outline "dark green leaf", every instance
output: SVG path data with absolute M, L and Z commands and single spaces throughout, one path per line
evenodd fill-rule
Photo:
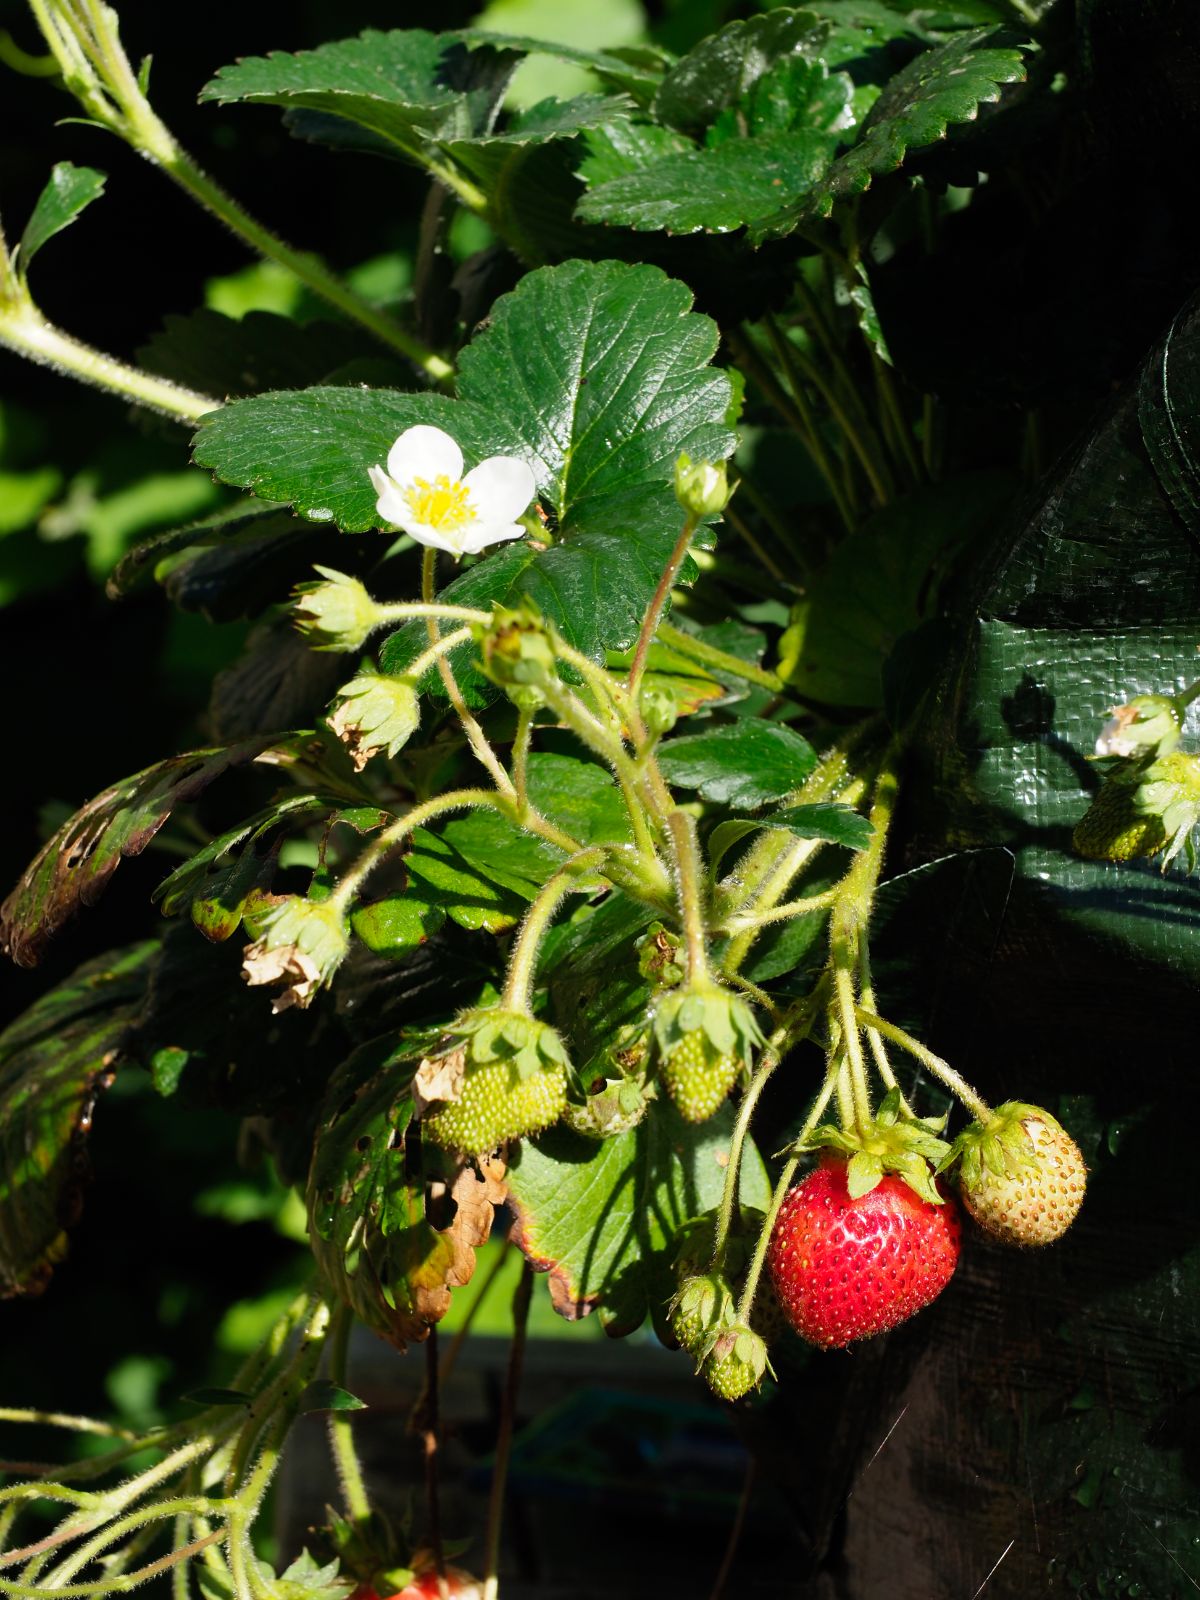
M 107 175 L 94 169 L 74 166 L 71 162 L 60 162 L 53 167 L 51 176 L 36 203 L 19 244 L 19 264 L 22 275 L 26 273 L 36 253 L 49 239 L 71 224 L 89 204 L 103 193 Z
M 329 1380 L 316 1380 L 305 1387 L 299 1398 L 298 1406 L 301 1413 L 320 1411 L 337 1413 L 367 1409 L 366 1402 Z
M 666 229 L 672 233 L 728 232 L 769 214 L 808 189 L 824 174 L 836 149 L 837 137 L 812 130 L 725 141 L 712 149 L 692 149 L 592 189 L 580 199 L 576 212 L 584 221 L 628 226 L 638 230 Z
M 702 733 L 688 735 L 665 742 L 658 750 L 659 764 L 669 783 L 698 790 L 708 801 L 752 809 L 788 795 L 798 787 L 816 764 L 816 755 L 807 741 L 785 725 L 748 717 L 736 723 L 718 725 Z
M 910 150 L 923 148 L 945 137 L 949 126 L 975 120 L 981 105 L 999 100 L 1001 86 L 1024 78 L 1022 51 L 1008 48 L 982 48 L 987 29 L 960 34 L 935 49 L 927 51 L 891 79 L 865 119 L 860 141 L 833 165 L 827 178 L 805 199 L 752 229 L 757 240 L 782 236 L 809 217 L 828 216 L 837 200 L 867 190 L 875 176 L 899 169 Z
M 239 319 L 205 308 L 184 315 L 166 315 L 161 329 L 136 353 L 140 364 L 180 384 L 223 399 L 278 389 L 300 388 L 320 382 L 339 367 L 376 350 L 366 333 L 346 324 L 318 321 L 300 324 L 287 317 L 258 309 Z
M 781 647 L 780 674 L 806 696 L 833 705 L 879 707 L 883 702 L 882 666 L 896 641 L 915 627 L 936 605 L 937 591 L 930 578 L 969 540 L 981 548 L 1011 498 L 1013 483 L 1002 474 L 982 473 L 922 489 L 876 513 L 839 545 L 830 559 L 812 582 Z
M 517 51 L 523 54 L 544 55 L 588 69 L 609 87 L 628 94 L 641 104 L 647 104 L 660 85 L 665 58 L 652 47 L 638 47 L 608 51 L 582 49 L 562 42 L 478 29 L 465 29 L 457 36 L 470 43 L 489 45 L 496 50 Z
M 522 113 L 503 132 L 470 139 L 442 139 L 438 146 L 496 203 L 496 225 L 503 233 L 509 192 L 521 182 L 521 172 L 530 149 L 556 139 L 572 139 L 585 130 L 623 116 L 634 108 L 631 102 L 623 97 L 585 94 L 564 102 L 553 99 L 542 101 Z
M 509 1171 L 509 1197 L 516 1213 L 514 1238 L 536 1268 L 549 1271 L 551 1296 L 559 1313 L 572 1320 L 597 1308 L 609 1334 L 625 1336 L 641 1325 L 648 1310 L 661 1330 L 667 1303 L 676 1287 L 673 1265 L 677 1232 L 683 1223 L 719 1205 L 734 1114 L 728 1105 L 702 1125 L 686 1124 L 670 1105 L 660 1101 L 635 1129 L 597 1144 L 559 1128 L 520 1146 Z M 752 1141 L 746 1141 L 740 1180 L 741 1204 L 763 1211 L 769 1202 L 770 1182 Z
M 816 57 L 825 31 L 812 11 L 778 8 L 766 15 L 733 22 L 702 41 L 666 74 L 653 105 L 658 121 L 686 132 L 700 131 L 712 125 L 720 113 L 743 99 L 756 82 L 781 58 L 800 52 Z
M 354 933 L 371 952 L 393 956 L 403 956 L 420 944 L 441 925 L 444 915 L 443 909 L 434 907 L 415 894 L 407 893 L 355 906 L 351 916 L 351 925 Z
M 417 828 L 411 836 L 411 847 L 405 857 L 406 868 L 419 882 L 418 891 L 423 899 L 442 909 L 456 924 L 470 931 L 502 932 L 514 926 L 524 913 L 529 898 L 497 885 L 494 880 L 472 866 L 444 839 L 426 829 Z
M 249 58 L 220 70 L 201 92 L 200 99 L 224 103 L 240 101 L 278 106 L 290 111 L 315 112 L 361 129 L 385 148 L 420 161 L 427 135 L 469 136 L 489 126 L 517 58 L 513 54 L 481 50 L 470 52 L 450 36 L 417 30 L 367 31 L 356 37 L 292 55 L 277 51 L 266 57 Z
M 184 1402 L 202 1407 L 227 1406 L 248 1406 L 253 1396 L 243 1391 L 230 1388 L 210 1387 L 202 1387 L 187 1392 L 180 1397 Z
M 867 819 L 846 806 L 830 802 L 817 802 L 784 810 L 762 818 L 729 819 L 714 829 L 708 845 L 709 860 L 713 870 L 733 845 L 750 834 L 765 829 L 782 829 L 802 838 L 817 838 L 855 850 L 863 850 L 871 838 L 872 828 Z
M 611 181 L 640 171 L 665 158 L 695 149 L 693 142 L 683 135 L 654 123 L 638 122 L 623 118 L 587 131 L 584 142 L 588 153 L 578 168 L 578 174 L 593 190 Z
M 0 908 L 0 937 L 3 947 L 20 966 L 37 964 L 50 939 L 78 909 L 95 904 L 122 859 L 142 852 L 176 807 L 191 801 L 228 770 L 256 759 L 274 740 L 274 735 L 259 736 L 227 748 L 203 750 L 169 759 L 124 780 L 87 803 L 51 837 Z
M 0 1297 L 39 1291 L 66 1250 L 66 1231 L 78 1217 L 87 1170 L 85 1144 L 97 1095 L 111 1081 L 113 1065 L 145 988 L 147 968 L 157 946 L 147 943 L 91 961 L 46 994 L 0 1035 Z
M 495 303 L 488 326 L 462 354 L 459 400 L 384 391 L 316 389 L 254 397 L 226 405 L 196 437 L 196 459 L 225 478 L 268 498 L 293 502 L 306 515 L 361 532 L 377 522 L 367 468 L 382 461 L 398 433 L 420 421 L 438 426 L 456 436 L 470 462 L 495 453 L 519 455 L 532 462 L 543 500 L 557 516 L 557 541 L 545 552 L 488 557 L 506 560 L 513 575 L 502 599 L 530 597 L 575 645 L 596 656 L 632 642 L 679 529 L 680 515 L 672 487 L 674 463 L 683 449 L 697 459 L 723 459 L 735 442 L 726 422 L 730 380 L 707 366 L 717 343 L 716 325 L 690 311 L 691 294 L 653 267 L 574 261 L 530 273 L 516 291 Z
M 544 945 L 537 978 L 548 986 L 554 1021 L 567 1040 L 572 1061 L 585 1082 L 593 1063 L 617 1042 L 620 1029 L 637 1027 L 645 1018 L 651 989 L 640 971 L 637 941 L 653 920 L 653 912 L 617 891 L 611 894 L 585 916 L 558 926 Z

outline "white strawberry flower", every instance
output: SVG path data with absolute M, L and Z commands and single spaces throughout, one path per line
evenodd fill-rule
M 476 554 L 490 544 L 521 537 L 527 530 L 515 519 L 526 510 L 536 491 L 535 476 L 527 463 L 515 457 L 497 456 L 486 459 L 463 476 L 463 453 L 455 440 L 441 429 L 426 424 L 409 428 L 396 439 L 388 454 L 386 471 L 377 465 L 368 469 L 381 518 L 406 532 L 418 542 L 455 555 Z

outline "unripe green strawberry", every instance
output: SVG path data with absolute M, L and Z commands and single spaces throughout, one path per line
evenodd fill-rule
M 1163 870 L 1181 849 L 1187 848 L 1189 863 L 1194 859 L 1190 835 L 1200 817 L 1200 757 L 1175 750 L 1130 773 L 1121 771 L 1107 779 L 1073 833 L 1074 848 L 1083 857 L 1117 862 L 1154 855 L 1168 845 Z
M 1080 1149 L 1057 1121 L 1041 1107 L 1015 1102 L 998 1108 L 986 1124 L 973 1123 L 957 1140 L 953 1152 L 960 1161 L 960 1191 L 965 1208 L 979 1226 L 998 1241 L 1018 1247 L 1037 1247 L 1056 1241 L 1072 1223 L 1083 1201 L 1086 1185 L 1086 1168 Z
M 582 1105 L 569 1101 L 564 1108 L 564 1120 L 575 1131 L 589 1138 L 608 1139 L 629 1131 L 643 1120 L 648 1104 L 642 1083 L 632 1077 L 603 1081 L 601 1086 L 588 1094 Z
M 1156 854 L 1166 843 L 1167 835 L 1161 818 L 1141 812 L 1137 806 L 1137 785 L 1110 777 L 1104 783 L 1087 811 L 1074 829 L 1072 841 L 1076 853 L 1088 859 L 1120 862 Z
M 653 1033 L 659 1074 L 681 1115 L 689 1122 L 701 1122 L 713 1114 L 726 1099 L 742 1067 L 747 1066 L 762 1037 L 747 1004 L 737 996 L 708 980 L 666 992 L 655 1006 Z
M 743 1324 L 735 1323 L 718 1336 L 705 1358 L 703 1368 L 704 1376 L 714 1394 L 727 1401 L 735 1401 L 758 1387 L 768 1367 L 767 1348 L 761 1337 Z
M 523 1013 L 494 1007 L 463 1013 L 451 1027 L 437 1052 L 420 1063 L 413 1085 L 422 1109 L 423 1127 L 436 1144 L 475 1156 L 485 1154 L 505 1142 L 533 1134 L 560 1119 L 566 1103 L 567 1055 L 556 1030 Z
M 672 1304 L 669 1316 L 669 1325 L 673 1336 L 687 1353 L 697 1357 L 711 1337 L 733 1321 L 735 1308 L 730 1285 L 720 1274 L 714 1272 L 688 1278 L 682 1285 Z

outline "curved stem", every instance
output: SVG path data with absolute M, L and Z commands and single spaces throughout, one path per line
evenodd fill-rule
M 578 876 L 601 863 L 606 853 L 603 847 L 593 847 L 579 853 L 561 867 L 537 895 L 525 917 L 513 948 L 500 1004 L 504 1009 L 530 1014 L 530 999 L 540 945 L 550 923 L 561 902 L 572 889 Z
M 431 666 L 453 649 L 465 642 L 471 637 L 471 629 L 466 626 L 441 637 L 417 658 L 402 676 L 412 679 L 414 683 L 418 683 Z
M 882 1037 L 876 1028 L 866 1027 L 866 1034 L 869 1048 L 877 1071 L 887 1091 L 895 1090 L 899 1095 L 899 1107 L 901 1115 L 907 1118 L 915 1118 L 915 1112 L 900 1088 L 885 1047 Z M 876 1009 L 868 941 L 865 937 L 861 941 L 859 955 L 859 1004 L 862 1010 L 872 1012 Z
M 439 655 L 437 659 L 438 671 L 446 694 L 463 728 L 473 752 L 489 773 L 501 794 L 515 798 L 515 790 L 509 777 L 486 738 L 481 727 L 466 705 L 449 662 Z M 431 607 L 435 600 L 436 549 L 427 546 L 423 552 L 422 571 L 422 600 Z M 439 628 L 436 616 L 430 614 L 427 619 L 427 629 L 431 645 L 437 645 L 439 638 Z
M 483 1600 L 497 1600 L 499 1588 L 499 1555 L 506 1482 L 519 1392 L 533 1283 L 533 1273 L 528 1261 L 523 1261 L 520 1279 L 513 1297 L 513 1334 L 496 1444 L 486 1532 Z
M 895 1025 L 860 1007 L 856 1007 L 857 1020 L 864 1026 L 872 1028 L 916 1058 L 936 1078 L 958 1098 L 977 1120 L 985 1123 L 991 1118 L 991 1110 L 987 1103 L 961 1075 L 946 1062 L 909 1034 Z
M 443 619 L 486 624 L 490 619 L 489 613 L 473 608 L 433 602 L 422 601 L 418 602 L 397 602 L 377 605 L 378 620 L 373 626 L 380 626 L 392 621 L 399 621 L 419 617 L 433 617 Z
M 330 897 L 331 902 L 345 909 L 371 872 L 416 828 L 446 812 L 482 807 L 494 809 L 506 816 L 512 816 L 512 805 L 492 790 L 478 789 L 463 789 L 442 794 L 414 807 L 365 846 L 355 861 L 340 878 Z
M 511 760 L 512 776 L 516 793 L 518 821 L 522 821 L 529 807 L 528 792 L 528 766 L 533 724 L 533 712 L 519 709 L 516 731 L 512 747 Z
M 28 297 L 22 293 L 19 298 L 6 297 L 0 301 L 0 344 L 25 358 L 189 426 L 220 407 L 221 402 L 119 361 L 77 340 L 48 322 Z
M 643 619 L 637 642 L 627 683 L 628 692 L 635 699 L 644 670 L 647 654 L 676 578 L 689 549 L 699 521 L 693 514 L 688 514 Z

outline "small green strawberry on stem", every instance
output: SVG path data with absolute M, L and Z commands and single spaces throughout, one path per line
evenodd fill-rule
M 702 1365 L 703 1374 L 712 1392 L 719 1398 L 728 1402 L 740 1400 L 760 1385 L 765 1374 L 771 1370 L 766 1345 L 761 1336 L 744 1323 L 734 1321 L 709 1339 Z
M 1045 1108 L 1022 1102 L 1009 1102 L 995 1109 L 988 1118 L 974 1122 L 959 1135 L 942 1164 L 942 1171 L 957 1166 L 960 1193 L 967 1212 L 986 1234 L 1002 1243 L 1021 1248 L 1041 1247 L 1059 1240 L 1077 1216 L 1085 1194 L 1087 1171 L 1081 1151 L 1060 1123 Z
M 464 1011 L 449 1028 L 435 1052 L 421 1060 L 414 1078 L 414 1089 L 423 1129 L 438 1145 L 478 1157 L 502 1144 L 540 1131 L 558 1120 L 566 1105 L 568 1060 L 564 1042 L 553 1028 L 522 1011 L 500 1005 Z
M 684 1119 L 697 1124 L 713 1115 L 728 1096 L 743 1068 L 748 1068 L 763 1036 L 746 1001 L 705 975 L 663 995 L 655 1007 L 652 1026 L 654 1050 L 659 1076 Z
M 670 1305 L 667 1321 L 672 1335 L 684 1351 L 694 1357 L 700 1357 L 711 1337 L 733 1323 L 735 1316 L 735 1305 L 731 1285 L 722 1273 L 710 1271 L 686 1278 Z
M 1165 853 L 1162 864 L 1164 872 L 1181 850 L 1185 852 L 1189 870 L 1195 869 L 1196 856 L 1192 832 L 1200 818 L 1200 756 L 1175 750 L 1146 764 L 1132 765 L 1128 761 L 1106 778 L 1096 796 L 1074 830 L 1072 840 L 1076 853 L 1087 859 L 1120 862 Z

